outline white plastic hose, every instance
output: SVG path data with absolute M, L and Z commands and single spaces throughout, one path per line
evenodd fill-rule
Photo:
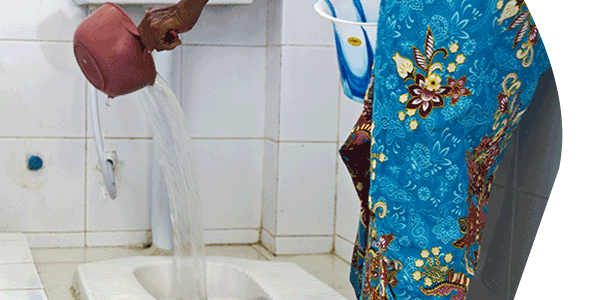
M 104 149 L 103 138 L 101 133 L 101 129 L 99 113 L 98 106 L 98 91 L 92 84 L 88 82 L 89 90 L 91 94 L 92 123 L 99 164 L 101 168 L 105 185 L 110 197 L 113 199 L 115 199 L 117 195 L 115 179 L 113 166 L 107 159 L 104 153 Z

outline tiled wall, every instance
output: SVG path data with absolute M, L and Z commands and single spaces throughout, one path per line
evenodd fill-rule
M 335 240 L 336 253 L 350 253 L 354 233 L 348 234 L 356 228 L 358 220 L 357 199 L 352 190 L 352 185 L 345 169 L 338 158 L 337 149 L 348 133 L 361 111 L 362 105 L 345 98 L 340 89 L 332 25 L 314 12 L 313 1 L 285 1 L 269 0 L 268 5 L 266 108 L 265 113 L 265 143 L 263 205 L 263 228 L 260 240 L 272 251 L 279 254 L 331 252 Z M 336 223 L 336 215 L 341 215 L 347 219 Z M 343 244 L 338 252 L 338 240 Z M 349 260 L 350 256 L 343 257 Z
M 173 51 L 154 53 L 159 73 L 167 80 L 179 98 L 191 128 L 199 164 L 207 243 L 253 243 L 260 239 L 278 253 L 329 252 L 335 243 L 335 250 L 348 260 L 358 220 L 358 204 L 350 179 L 336 152 L 363 107 L 341 94 L 331 24 L 314 12 L 311 1 L 256 0 L 253 4 L 241 6 L 207 6 L 194 30 L 181 35 L 184 44 Z M 109 106 L 101 105 L 100 111 L 106 150 L 115 150 L 118 156 L 117 171 L 118 198 L 113 201 L 103 195 L 86 94 L 86 81 L 75 61 L 72 50 L 72 34 L 86 15 L 85 9 L 67 0 L 22 0 L 5 5 L 0 12 L 0 125 L 0 192 L 3 204 L 0 214 L 0 232 L 26 232 L 31 247 L 65 247 L 118 245 L 145 241 L 150 228 L 149 205 L 152 183 L 153 158 L 150 126 L 139 104 L 141 94 L 135 93 L 112 100 Z M 45 166 L 38 172 L 28 171 L 24 162 L 30 153 L 41 154 Z M 145 13 L 141 7 L 124 7 L 137 23 Z

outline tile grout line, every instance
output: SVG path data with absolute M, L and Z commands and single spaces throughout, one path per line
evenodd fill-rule
M 264 87 L 265 95 L 263 99 L 264 101 L 263 127 L 263 146 L 261 174 L 262 179 L 261 186 L 260 214 L 258 238 L 258 243 L 260 243 L 262 238 L 262 228 L 264 228 L 264 219 L 265 187 L 266 183 L 265 178 L 265 166 L 267 149 L 265 140 L 266 136 L 266 128 L 267 108 L 266 110 L 267 102 L 266 100 L 267 96 L 267 77 L 269 76 L 268 71 L 268 53 L 269 53 L 267 45 L 268 43 L 268 4 L 267 2 L 266 14 L 266 18 L 265 39 L 266 43 L 265 48 L 265 77 Z
M 262 257 L 266 259 L 267 261 L 271 261 L 271 259 L 265 255 L 264 256 L 263 251 L 258 250 L 256 247 L 260 247 L 264 248 L 261 244 L 254 244 L 250 247 Z M 268 254 L 268 250 L 265 248 L 264 251 L 266 251 Z M 272 255 L 270 255 L 274 257 L 276 256 Z
M 351 241 L 347 239 L 339 234 L 335 234 L 335 237 L 337 237 L 353 245 L 355 242 L 356 241 Z
M 336 254 L 336 244 L 335 239 L 337 227 L 337 214 L 338 196 L 339 166 L 338 151 L 340 139 L 340 132 L 341 110 L 341 81 L 338 81 L 338 104 L 337 115 L 336 146 L 336 150 L 334 153 L 335 164 L 334 187 L 334 200 L 333 223 L 333 229 L 332 250 L 332 254 Z
M 276 161 L 275 166 L 275 178 L 274 201 L 275 205 L 274 210 L 274 233 L 270 233 L 265 227 L 265 231 L 270 234 L 273 239 L 273 244 L 272 246 L 274 255 L 277 251 L 277 232 L 279 217 L 278 213 L 279 201 L 279 187 L 280 165 L 280 150 L 281 128 L 281 102 L 282 92 L 283 60 L 283 51 L 282 47 L 278 47 L 278 54 L 279 56 L 277 68 L 278 68 L 278 77 L 279 77 L 277 81 L 278 85 L 276 94 L 277 108 L 277 126 L 276 124 L 277 130 L 277 139 L 275 147 L 276 147 L 275 160 Z
M 88 164 L 87 166 L 88 154 L 88 121 L 89 89 L 89 85 L 86 80 L 85 89 L 85 119 L 84 117 L 85 123 L 84 134 L 86 138 L 84 146 L 84 192 L 83 199 L 84 197 L 83 210 L 83 238 L 84 236 L 83 243 L 84 248 L 87 244 L 87 172 Z M 84 262 L 86 258 L 86 251 L 84 251 Z

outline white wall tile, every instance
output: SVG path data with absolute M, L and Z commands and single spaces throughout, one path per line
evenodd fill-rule
M 262 226 L 272 233 L 276 235 L 277 213 L 277 200 L 278 170 L 279 158 L 278 151 L 279 147 L 278 143 L 268 140 L 264 140 L 263 175 L 263 183 L 262 206 Z
M 333 245 L 333 237 L 330 236 L 326 237 L 276 237 L 276 250 L 275 254 L 279 255 L 304 254 L 316 254 L 327 253 L 331 252 Z
M 0 106 L 3 116 L 0 120 L 0 136 L 53 136 L 82 137 L 84 133 L 85 99 L 84 77 L 78 67 L 74 57 L 71 43 L 34 42 L 0 42 Z
M 267 231 L 263 228 L 261 231 L 260 241 L 262 245 L 264 245 L 266 249 L 272 253 L 275 253 L 275 245 L 276 241 L 274 237 Z
M 52 140 L 30 139 L 1 139 L 0 144 L 0 169 L 4 170 L 0 175 L 0 190 L 3 194 L 2 205 L 0 212 L 0 231 L 76 231 L 83 230 L 84 152 L 84 140 Z M 35 154 L 43 159 L 43 167 L 36 171 L 32 171 L 27 168 L 27 162 L 31 154 Z
M 203 224 L 207 229 L 244 228 L 260 228 L 260 222 L 262 190 L 263 140 L 201 140 L 192 140 L 192 145 L 196 154 L 198 164 L 200 192 L 204 217 Z
M 281 47 L 267 47 L 266 76 L 265 112 L 264 131 L 265 137 L 275 140 L 279 140 L 280 120 L 281 78 L 282 71 L 281 64 Z
M 279 150 L 279 174 L 277 218 L 277 235 L 313 235 L 317 234 L 328 235 L 333 235 L 333 222 L 336 161 L 336 145 L 332 143 L 280 143 Z
M 23 0 L 21 1 L 6 1 L 0 11 L 0 38 L 19 39 L 69 40 L 72 40 L 74 32 L 77 27 L 85 18 L 85 10 L 72 1 L 53 1 Z
M 337 189 L 336 222 L 336 234 L 341 236 L 346 239 L 351 240 L 355 238 L 358 226 L 360 215 L 360 201 L 356 192 L 353 186 L 353 182 L 349 173 L 340 156 L 337 156 L 338 162 Z
M 207 6 L 195 28 L 181 37 L 185 44 L 221 45 L 217 46 L 181 46 L 174 51 L 154 53 L 157 70 L 166 80 L 179 98 L 194 137 L 215 137 L 219 140 L 193 140 L 193 146 L 198 155 L 207 241 L 213 243 L 244 243 L 257 241 L 262 212 L 263 227 L 273 234 L 333 235 L 333 225 L 337 144 L 345 139 L 343 132 L 354 124 L 363 106 L 345 98 L 339 99 L 340 85 L 331 23 L 314 12 L 312 1 L 257 0 L 248 6 Z M 0 174 L 0 190 L 9 190 L 12 198 L 10 214 L 0 212 L 0 229 L 34 231 L 26 235 L 33 247 L 79 247 L 84 242 L 83 223 L 83 213 L 87 213 L 87 246 L 113 246 L 144 242 L 149 224 L 150 157 L 152 145 L 150 140 L 107 139 L 106 150 L 116 150 L 121 162 L 117 167 L 118 199 L 110 200 L 102 196 L 103 179 L 97 168 L 96 150 L 92 139 L 88 139 L 88 156 L 84 157 L 83 140 L 58 140 L 62 162 L 55 164 L 62 169 L 48 180 L 62 189 L 37 195 L 8 179 L 12 175 Z M 86 129 L 91 137 L 90 124 L 85 129 L 86 81 L 74 58 L 71 43 L 0 42 L 0 98 L 0 110 L 10 112 L 0 123 L 0 136 L 50 136 L 83 137 Z M 1 13 L 0 38 L 55 40 L 71 41 L 75 29 L 85 17 L 84 9 L 68 1 L 42 1 L 24 0 Z M 113 99 L 109 108 L 101 102 L 100 109 L 103 133 L 107 137 L 152 137 L 143 109 L 138 105 L 141 95 L 135 93 Z M 299 237 L 278 237 L 277 241 L 263 229 L 263 242 L 282 253 L 323 253 L 331 250 L 333 236 Z M 122 6 L 137 25 L 145 12 L 142 7 Z M 45 211 L 33 213 L 25 202 L 44 199 Z M 15 144 L 37 140 L 0 140 L 12 146 L 0 148 L 9 158 Z M 281 143 L 261 139 L 266 136 L 275 141 L 327 141 L 331 143 Z M 338 215 L 351 214 L 351 207 L 341 208 L 338 197 Z M 350 183 L 348 191 L 338 188 L 337 194 L 355 194 Z M 222 140 L 229 137 L 261 138 L 254 140 Z M 87 171 L 87 194 L 84 196 L 84 175 Z M 66 233 L 51 235 L 48 228 Z M 337 227 L 349 227 L 339 219 Z M 87 195 L 87 210 L 82 206 Z M 349 222 L 355 232 L 356 222 Z M 277 46 L 265 49 L 266 44 Z M 340 229 L 338 234 L 349 235 Z
M 357 102 L 349 99 L 344 93 L 340 83 L 340 109 L 339 131 L 338 135 L 339 139 L 339 146 L 343 145 L 360 116 L 363 110 L 363 104 Z
M 282 22 L 282 0 L 268 0 L 267 13 L 267 45 L 280 45 L 281 43 L 282 32 L 281 28 Z
M 181 63 L 182 47 L 178 47 L 171 51 L 153 52 L 153 56 L 158 74 L 166 81 L 168 85 L 173 91 L 178 100 L 181 99 Z
M 110 140 L 105 140 L 105 151 L 116 151 L 117 159 L 115 174 L 117 190 L 117 198 L 114 200 L 107 196 L 105 185 L 98 161 L 95 145 L 92 140 L 88 143 L 87 160 L 87 230 L 138 230 L 149 229 L 149 202 L 151 155 L 152 140 Z
M 98 91 L 98 108 L 100 119 L 100 125 L 102 134 L 105 138 L 114 137 L 152 137 L 153 135 L 149 121 L 149 117 L 145 113 L 140 101 L 147 101 L 143 96 L 143 92 L 137 91 L 136 92 L 114 98 L 115 99 L 108 99 L 107 95 Z M 94 137 L 91 101 L 88 100 L 88 137 Z
M 339 98 L 339 72 L 337 68 L 335 49 L 327 47 L 297 47 L 283 46 L 282 51 L 282 74 L 280 128 L 280 139 L 292 141 L 337 141 L 338 108 Z
M 342 238 L 336 235 L 334 241 L 335 239 L 335 254 L 339 256 L 344 260 L 349 263 L 351 263 L 352 259 L 352 255 L 354 247 L 354 244 L 353 244 Z
M 190 126 L 190 130 L 193 137 L 263 137 L 264 133 L 265 85 L 265 71 L 266 51 L 264 47 L 212 47 L 184 46 L 183 50 L 182 107 Z
M 103 93 L 99 92 L 99 109 L 102 132 L 105 137 L 152 137 L 152 132 L 147 117 L 139 102 L 146 101 L 139 91 L 133 93 L 117 97 L 109 101 L 110 106 L 106 106 L 107 100 L 107 96 Z M 172 51 L 153 52 L 153 57 L 157 71 L 165 80 L 178 98 L 180 98 L 180 90 L 181 84 L 180 67 L 182 47 L 179 47 Z M 143 6 L 129 5 L 120 5 L 137 25 L 144 16 L 145 12 Z M 93 136 L 91 109 L 88 103 L 88 136 Z
M 134 231 L 132 232 L 88 232 L 86 235 L 86 247 L 99 247 L 122 246 L 137 246 L 148 242 L 148 231 Z
M 84 233 L 83 232 L 79 233 L 28 233 L 26 234 L 30 248 L 57 248 L 80 247 L 84 247 Z
M 119 5 L 128 15 L 136 25 L 140 25 L 139 24 L 145 15 L 146 11 L 145 7 L 141 5 L 123 5 L 119 4 Z
M 204 230 L 204 240 L 205 244 L 250 244 L 258 242 L 259 238 L 259 229 L 238 229 L 234 230 Z
M 318 14 L 314 8 L 314 1 L 286 1 L 278 0 L 282 2 L 282 12 L 283 16 L 282 21 L 282 43 L 286 45 L 335 45 L 333 30 L 333 26 L 331 22 Z
M 247 5 L 215 6 L 205 6 L 201 15 L 195 26 L 191 31 L 181 34 L 182 42 L 188 44 L 248 45 L 263 46 L 266 44 L 266 36 L 267 0 L 256 0 L 251 4 Z

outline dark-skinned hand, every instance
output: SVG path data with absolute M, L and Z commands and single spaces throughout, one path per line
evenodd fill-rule
M 184 23 L 178 15 L 177 5 L 173 5 L 171 6 L 160 6 L 154 7 L 148 11 L 138 27 L 140 34 L 142 44 L 146 46 L 146 50 L 150 52 L 155 49 L 159 52 L 165 50 L 173 50 L 182 43 L 177 34 L 192 30 L 189 25 Z

